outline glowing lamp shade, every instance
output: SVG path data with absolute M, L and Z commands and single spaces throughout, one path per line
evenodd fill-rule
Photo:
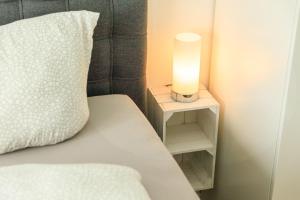
M 172 98 L 177 101 L 186 102 L 190 102 L 194 101 L 198 99 L 199 81 L 200 71 L 201 49 L 201 36 L 197 34 L 193 33 L 183 33 L 176 35 L 173 57 L 173 70 L 172 93 Z

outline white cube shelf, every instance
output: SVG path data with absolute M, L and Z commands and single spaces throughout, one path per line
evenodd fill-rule
M 198 101 L 191 103 L 179 103 L 171 99 L 169 87 L 148 89 L 148 117 L 151 123 L 166 146 L 172 155 L 173 154 L 186 176 L 196 191 L 213 188 L 214 172 L 216 156 L 217 137 L 219 114 L 219 104 L 203 86 L 199 92 L 200 98 Z

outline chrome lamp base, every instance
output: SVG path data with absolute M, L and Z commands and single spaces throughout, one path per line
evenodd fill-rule
M 198 100 L 199 98 L 199 94 L 197 93 L 189 95 L 184 95 L 177 93 L 173 91 L 171 91 L 171 96 L 174 101 L 185 103 L 190 103 Z

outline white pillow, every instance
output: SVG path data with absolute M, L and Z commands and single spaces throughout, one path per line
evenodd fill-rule
M 57 165 L 33 165 L 19 165 L 0 168 L 0 194 L 1 200 L 150 200 L 150 197 L 141 183 L 141 176 L 137 171 L 131 168 L 123 166 L 101 164 Z
M 0 27 L 0 154 L 27 147 L 54 144 L 61 142 L 73 136 L 81 130 L 88 120 L 89 113 L 86 90 L 88 68 L 90 63 L 92 46 L 93 42 L 92 38 L 93 32 L 100 14 L 86 11 L 76 11 L 74 12 L 67 12 L 57 13 L 29 19 L 22 20 L 6 25 Z
M 0 197 L 4 200 L 88 200 L 151 200 L 147 192 L 141 183 L 141 176 L 137 171 L 131 168 L 123 166 L 102 164 L 78 164 L 56 165 L 45 165 L 28 164 L 24 165 L 18 165 L 0 168 Z

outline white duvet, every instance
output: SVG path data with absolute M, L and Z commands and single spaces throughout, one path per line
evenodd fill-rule
M 141 183 L 141 177 L 137 171 L 128 167 L 111 165 L 97 164 L 67 165 L 20 165 L 0 168 L 0 200 L 151 200 Z

